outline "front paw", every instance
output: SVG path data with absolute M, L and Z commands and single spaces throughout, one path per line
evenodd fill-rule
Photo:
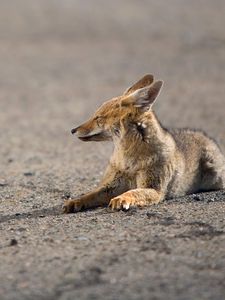
M 81 201 L 82 200 L 68 200 L 64 202 L 63 209 L 63 213 L 72 213 L 81 211 L 83 208 L 84 207 Z
M 130 210 L 128 209 L 132 206 L 133 208 L 136 204 L 136 200 L 134 196 L 133 197 L 132 192 L 127 192 L 123 194 L 112 199 L 111 200 L 109 204 L 109 207 L 113 210 L 122 210 L 120 209 L 126 210 Z

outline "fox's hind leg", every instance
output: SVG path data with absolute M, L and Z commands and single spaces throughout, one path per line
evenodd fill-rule
M 218 146 L 213 142 L 211 142 L 211 144 L 207 147 L 203 153 L 201 164 L 202 170 L 202 180 L 200 189 L 204 191 L 216 190 L 225 189 L 225 158 L 221 152 Z

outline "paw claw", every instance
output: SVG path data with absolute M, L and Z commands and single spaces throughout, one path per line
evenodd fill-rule
M 66 200 L 62 208 L 63 209 L 63 213 L 69 213 L 80 212 L 78 211 L 82 210 L 82 205 L 80 201 L 78 200 Z
M 112 199 L 111 200 L 109 204 L 109 207 L 113 210 L 121 210 L 121 209 L 126 211 L 129 210 L 131 203 L 129 202 L 131 202 L 128 197 L 121 196 L 117 196 L 119 197 L 116 197 Z
M 129 210 L 130 206 L 129 203 L 123 203 L 122 206 L 125 211 L 128 210 Z

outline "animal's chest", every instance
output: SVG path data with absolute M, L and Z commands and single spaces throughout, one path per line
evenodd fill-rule
M 123 155 L 118 156 L 118 155 L 115 158 L 114 156 L 112 162 L 111 160 L 111 165 L 112 163 L 114 169 L 121 174 L 126 183 L 129 187 L 130 188 L 136 188 L 136 176 L 139 170 L 140 166 L 139 161 L 132 159 L 128 159 Z
M 117 161 L 117 167 L 123 175 L 129 185 L 130 188 L 136 188 L 137 186 L 137 178 L 140 177 L 140 174 L 148 174 L 150 169 L 151 169 L 152 163 L 152 162 L 150 158 L 146 159 L 143 159 L 143 157 L 137 157 L 137 158 L 126 156 L 127 157 L 123 157 L 123 159 Z
M 119 169 L 128 176 L 135 176 L 143 167 L 147 168 L 146 164 L 143 164 L 143 161 L 139 158 L 133 159 L 135 158 L 128 158 L 126 157 L 121 160 L 117 162 L 118 169 Z

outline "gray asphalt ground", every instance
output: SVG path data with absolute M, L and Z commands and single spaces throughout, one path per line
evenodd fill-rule
M 70 135 L 70 129 L 86 120 L 102 102 L 121 93 L 132 83 L 148 72 L 165 81 L 165 85 L 155 108 L 156 113 L 164 126 L 200 128 L 216 139 L 225 153 L 225 2 L 221 0 L 120 1 L 44 0 L 0 0 L 0 210 L 0 300 L 57 299 L 130 299 L 171 299 L 175 300 L 204 299 L 222 300 L 225 296 L 225 191 L 213 192 L 172 200 L 144 209 L 112 213 L 106 208 L 67 215 L 61 214 L 61 205 L 65 199 L 91 190 L 97 185 L 103 173 L 113 146 L 109 143 L 83 143 Z

